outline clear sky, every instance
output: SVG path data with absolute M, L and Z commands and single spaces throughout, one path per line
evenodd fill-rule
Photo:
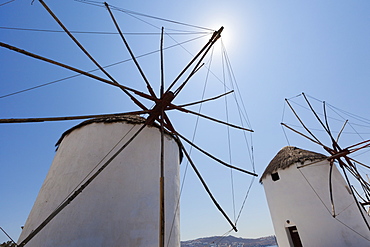
M 251 125 L 254 131 L 252 143 L 248 134 L 249 147 L 253 146 L 254 166 L 260 176 L 269 162 L 280 149 L 288 144 L 300 147 L 314 149 L 300 138 L 292 138 L 288 143 L 280 125 L 284 109 L 284 99 L 294 97 L 302 92 L 363 117 L 368 117 L 369 102 L 370 54 L 370 1 L 251 1 L 237 0 L 221 1 L 217 0 L 159 1 L 123 1 L 111 0 L 109 4 L 120 8 L 216 30 L 225 27 L 222 37 Z M 10 96 L 6 95 L 25 89 L 71 76 L 75 73 L 0 47 L 0 118 L 64 116 L 124 112 L 137 110 L 136 106 L 117 88 L 80 76 L 26 92 Z M 64 131 L 81 121 L 53 123 L 0 124 L 0 193 L 2 201 L 0 205 L 0 224 L 13 238 L 17 239 L 49 168 L 55 152 L 54 145 Z M 64 33 L 4 29 L 11 28 L 62 30 L 38 1 L 0 0 L 0 41 L 87 71 L 95 69 L 94 65 Z M 166 83 L 170 83 L 191 58 L 209 40 L 209 31 L 115 11 L 122 30 L 126 33 L 156 33 L 156 35 L 126 35 L 135 55 L 142 55 L 159 49 L 160 27 L 164 26 L 169 35 L 165 35 L 165 47 L 204 35 L 208 36 L 165 51 L 165 72 Z M 231 228 L 214 206 L 185 160 L 181 166 L 181 178 L 186 173 L 181 202 L 181 239 L 186 240 L 200 237 L 225 234 Z M 199 169 L 222 206 L 233 219 L 237 216 L 252 177 L 234 171 L 235 213 L 232 206 L 231 171 L 195 153 L 194 158 Z M 107 11 L 103 8 L 70 0 L 66 1 L 46 0 L 49 6 L 71 31 L 116 32 Z M 260 237 L 274 234 L 262 185 L 255 179 L 238 223 L 239 232 L 230 234 L 242 237 Z M 103 66 L 126 60 L 129 56 L 117 34 L 83 34 L 79 33 L 75 36 Z M 224 160 L 229 161 L 226 130 L 208 120 L 201 120 L 194 142 Z M 131 61 L 108 68 L 109 72 L 122 84 L 145 92 L 145 85 Z M 176 100 L 177 105 L 201 99 L 208 64 L 196 74 Z M 154 89 L 158 92 L 160 74 L 159 55 L 157 53 L 138 59 Z M 225 99 L 204 104 L 203 113 L 239 124 L 232 115 L 237 113 L 235 104 L 228 103 L 231 116 L 225 116 Z M 238 139 L 241 135 L 232 133 L 236 140 L 231 152 L 233 164 L 249 170 L 253 170 L 246 144 L 240 144 Z M 183 114 L 173 113 L 171 118 L 181 133 L 192 139 L 196 118 Z M 211 74 L 205 97 L 211 97 L 224 92 L 223 84 Z M 220 41 L 215 47 L 211 71 L 222 79 L 222 62 L 220 54 Z M 8 238 L 0 232 L 0 243 Z M 190 30 L 192 34 L 175 34 Z M 324 152 L 317 146 L 315 151 Z

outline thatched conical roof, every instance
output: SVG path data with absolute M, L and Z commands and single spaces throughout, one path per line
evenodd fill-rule
M 298 162 L 302 164 L 306 161 L 310 161 L 312 162 L 314 161 L 327 159 L 327 156 L 324 155 L 319 153 L 314 152 L 301 149 L 296 147 L 290 146 L 286 146 L 279 151 L 275 157 L 271 160 L 269 164 L 266 168 L 260 179 L 260 183 L 267 175 L 271 174 L 279 169 L 284 169 Z

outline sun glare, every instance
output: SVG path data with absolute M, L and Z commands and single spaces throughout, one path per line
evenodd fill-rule
M 227 50 L 231 50 L 233 46 L 234 48 L 236 43 L 236 37 L 234 32 L 233 34 L 233 30 L 235 30 L 235 29 L 231 23 L 223 20 L 220 20 L 215 23 L 213 23 L 210 25 L 208 25 L 216 30 L 217 30 L 223 26 L 224 28 L 221 34 L 221 40 L 223 44 L 226 49 Z M 221 42 L 217 42 L 215 45 L 220 48 Z

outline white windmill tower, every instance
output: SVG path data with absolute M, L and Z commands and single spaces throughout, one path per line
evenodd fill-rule
M 284 124 L 284 126 L 306 137 L 323 147 L 329 152 L 329 156 L 289 146 L 282 148 L 268 165 L 260 180 L 264 187 L 277 239 L 279 246 L 361 246 L 370 246 L 370 217 L 367 213 L 365 208 L 369 203 L 369 183 L 363 179 L 355 163 L 368 167 L 347 156 L 349 154 L 369 146 L 369 140 L 341 149 L 336 140 L 332 137 L 332 133 L 329 127 L 324 102 L 325 125 L 321 120 L 304 94 L 302 94 L 309 107 L 317 118 L 318 121 L 329 135 L 332 141 L 333 148 L 326 146 L 310 131 L 292 108 L 294 113 L 311 137 L 303 134 Z M 351 174 L 360 183 L 363 193 L 357 192 L 346 174 Z M 338 135 L 342 134 L 343 128 Z
M 160 170 L 157 163 L 161 160 L 160 145 L 157 144 L 161 137 L 160 127 L 144 127 L 145 119 L 139 117 L 127 116 L 87 120 L 64 133 L 59 143 L 56 155 L 19 239 L 23 241 L 41 224 L 40 220 L 53 216 L 61 210 L 58 216 L 47 222 L 47 226 L 32 239 L 26 246 L 158 246 L 158 228 L 160 224 L 158 214 L 160 210 L 160 192 L 156 185 L 160 184 Z M 164 137 L 164 176 L 166 180 L 164 191 L 166 215 L 165 234 L 169 246 L 178 246 L 180 241 L 179 224 L 179 213 L 176 202 L 179 195 L 179 168 L 181 151 L 174 137 L 167 133 Z
M 256 174 L 233 166 L 224 162 L 203 150 L 177 132 L 165 111 L 176 110 L 196 115 L 235 128 L 247 131 L 251 130 L 221 121 L 185 108 L 187 106 L 198 104 L 225 96 L 231 91 L 215 97 L 180 106 L 172 103 L 195 73 L 203 66 L 202 61 L 213 45 L 220 37 L 223 27 L 215 31 L 207 43 L 168 87 L 164 89 L 163 62 L 163 28 L 161 47 L 161 85 L 159 97 L 154 91 L 127 43 L 108 4 L 104 3 L 118 32 L 126 46 L 146 85 L 148 93 L 144 93 L 118 83 L 85 49 L 42 0 L 38 0 L 78 46 L 108 79 L 103 78 L 56 61 L 32 53 L 1 42 L 0 46 L 49 63 L 56 65 L 121 89 L 141 110 L 118 114 L 22 119 L 1 119 L 0 123 L 40 122 L 79 119 L 89 119 L 64 133 L 58 144 L 58 149 L 51 167 L 18 241 L 18 246 L 91 246 L 95 245 L 120 246 L 180 246 L 178 201 L 179 195 L 179 164 L 183 152 L 212 200 L 236 232 L 235 225 L 216 201 L 183 145 L 182 140 L 223 165 L 256 176 Z M 151 102 L 154 106 L 148 107 L 137 98 L 140 97 Z M 174 91 L 170 90 L 175 87 L 180 78 L 184 81 Z M 139 115 L 147 114 L 146 118 L 139 117 Z M 184 80 L 185 72 L 189 73 Z
M 273 158 L 267 167 L 260 180 L 264 187 L 276 236 L 279 246 L 369 246 L 370 232 L 362 217 L 346 182 L 335 165 L 331 166 L 326 156 L 294 147 L 288 146 L 280 150 L 277 155 Z M 331 168 L 333 193 L 332 194 L 335 199 L 335 210 L 337 213 L 336 217 L 332 217 L 331 212 L 330 190 L 328 180 L 328 175 Z M 362 209 L 367 222 L 370 223 L 370 218 L 366 213 L 366 211 Z

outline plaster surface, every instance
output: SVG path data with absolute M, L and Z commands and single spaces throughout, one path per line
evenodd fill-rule
M 318 163 L 301 168 L 302 163 L 296 163 L 285 169 L 277 169 L 280 179 L 276 181 L 272 180 L 271 175 L 268 175 L 262 180 L 265 191 L 278 243 L 280 247 L 293 246 L 288 236 L 287 227 L 292 226 L 296 226 L 302 243 L 304 247 L 327 246 L 370 246 L 370 233 L 366 225 L 343 177 L 335 165 L 333 169 L 332 179 L 334 203 L 336 218 L 332 217 L 332 209 L 330 200 L 329 185 L 329 162 L 325 160 Z M 363 209 L 363 211 L 368 222 L 370 222 L 369 217 Z M 312 162 L 306 161 L 305 165 Z
M 66 207 L 43 229 L 26 245 L 30 247 L 57 246 L 118 246 L 143 247 L 158 246 L 159 240 L 159 223 L 160 133 L 159 129 L 154 127 L 146 127 L 95 179 Z M 18 241 L 19 243 L 45 219 L 98 168 L 141 127 L 141 124 L 130 124 L 123 122 L 113 123 L 92 123 L 74 130 L 63 138 L 48 173 Z M 179 195 L 179 167 L 180 157 L 178 144 L 169 135 L 165 135 L 165 212 L 166 224 L 165 229 L 168 246 L 180 246 L 179 225 L 179 210 L 177 206 Z

